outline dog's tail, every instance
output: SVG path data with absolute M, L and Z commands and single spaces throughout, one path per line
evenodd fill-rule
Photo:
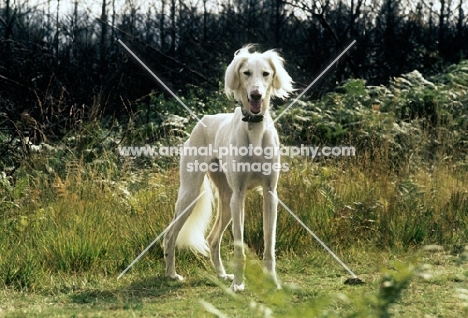
M 210 182 L 205 175 L 204 181 L 200 189 L 200 193 L 204 192 L 202 196 L 198 200 L 191 214 L 180 231 L 176 241 L 176 245 L 182 247 L 189 247 L 194 252 L 207 256 L 210 251 L 205 238 L 205 234 L 211 219 L 212 212 L 213 196 L 211 189 Z

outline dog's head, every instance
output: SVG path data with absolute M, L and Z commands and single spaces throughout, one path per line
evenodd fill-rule
M 284 68 L 283 64 L 283 60 L 276 51 L 270 50 L 263 53 L 254 52 L 250 53 L 251 46 L 246 46 L 236 52 L 233 60 L 226 70 L 225 79 L 225 91 L 228 96 L 234 96 L 235 99 L 241 102 L 245 111 L 249 112 L 253 115 L 265 113 L 269 106 L 269 100 L 271 96 L 283 98 L 287 97 L 293 90 L 291 78 Z

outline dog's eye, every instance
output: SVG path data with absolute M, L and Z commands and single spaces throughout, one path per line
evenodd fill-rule
M 250 76 L 251 74 L 252 73 L 248 71 L 244 71 L 243 74 L 247 76 Z
M 263 72 L 263 76 L 266 77 L 270 75 L 270 73 L 268 72 Z

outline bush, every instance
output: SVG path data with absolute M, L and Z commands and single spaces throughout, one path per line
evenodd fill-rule
M 431 165 L 434 161 L 450 159 L 466 166 L 468 136 L 467 132 L 468 122 L 467 110 L 468 106 L 468 60 L 450 68 L 446 72 L 427 80 L 416 71 L 392 79 L 388 88 L 383 86 L 366 86 L 363 80 L 356 79 L 346 81 L 333 92 L 325 95 L 322 99 L 315 101 L 300 102 L 281 119 L 279 128 L 285 144 L 309 143 L 315 145 L 352 145 L 361 156 L 366 155 L 373 159 L 379 156 L 388 159 L 388 167 L 398 170 L 410 166 L 425 164 Z

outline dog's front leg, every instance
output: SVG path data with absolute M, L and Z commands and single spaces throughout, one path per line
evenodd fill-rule
M 277 280 L 276 271 L 275 251 L 276 235 L 277 211 L 277 202 L 278 204 L 277 196 L 275 187 L 272 189 L 264 188 L 263 195 L 263 220 L 264 242 L 264 256 L 263 254 L 264 265 L 266 269 L 270 274 L 278 288 L 280 288 Z
M 244 224 L 244 202 L 246 193 L 244 189 L 235 189 L 233 192 L 230 203 L 232 216 L 232 225 L 234 241 L 234 278 L 233 282 L 231 286 L 231 290 L 236 291 L 244 291 L 244 279 L 245 259 L 246 259 L 245 255 L 243 238 Z

